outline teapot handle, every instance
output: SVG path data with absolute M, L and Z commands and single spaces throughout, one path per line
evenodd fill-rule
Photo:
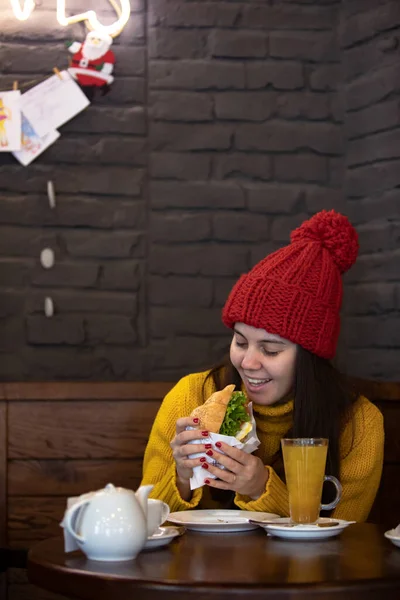
M 65 516 L 65 520 L 64 525 L 69 534 L 77 541 L 81 543 L 85 543 L 85 539 L 82 535 L 77 534 L 73 528 L 72 521 L 73 523 L 73 518 L 78 510 L 89 503 L 92 500 L 86 499 L 73 505 L 70 509 L 68 509 Z

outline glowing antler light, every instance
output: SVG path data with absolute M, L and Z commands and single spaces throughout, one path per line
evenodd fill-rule
M 23 8 L 21 8 L 20 0 L 11 0 L 11 6 L 15 16 L 18 20 L 23 21 L 27 20 L 35 8 L 35 4 L 34 0 L 24 0 L 23 4 Z
M 92 10 L 70 17 L 66 17 L 65 12 L 65 0 L 57 0 L 57 20 L 61 25 L 66 26 L 83 20 L 87 21 L 91 29 L 104 32 L 113 37 L 121 32 L 126 23 L 128 22 L 131 10 L 129 0 L 120 0 L 121 7 L 116 10 L 119 18 L 112 24 L 107 26 L 100 23 L 95 12 Z M 114 2 L 110 2 L 114 5 Z

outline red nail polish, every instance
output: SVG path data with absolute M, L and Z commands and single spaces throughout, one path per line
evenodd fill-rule
M 202 464 L 202 468 L 206 469 L 210 468 L 209 467 L 207 463 L 203 463 L 205 464 Z
M 209 479 L 205 479 L 205 484 L 209 484 L 210 482 L 210 480 Z
M 194 418 L 193 421 L 196 425 L 197 424 L 199 423 L 199 418 Z
M 207 437 L 208 437 L 209 434 L 208 431 L 203 431 L 201 432 L 202 436 Z
M 205 453 L 209 456 L 213 456 L 213 454 L 212 450 L 210 450 Z
M 211 449 L 212 448 L 212 444 L 205 444 L 205 449 Z
M 201 459 L 200 457 L 200 462 L 204 462 L 207 460 L 205 459 L 207 458 L 203 457 Z
M 222 445 L 221 442 L 216 442 L 216 444 L 215 445 L 219 448 L 221 448 Z

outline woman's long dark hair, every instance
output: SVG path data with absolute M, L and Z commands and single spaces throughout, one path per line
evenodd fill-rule
M 293 425 L 286 437 L 323 437 L 329 440 L 326 468 L 326 474 L 333 475 L 339 478 L 340 466 L 340 434 L 345 424 L 352 419 L 352 407 L 358 396 L 348 382 L 330 362 L 298 346 L 296 358 L 294 387 L 293 392 L 294 402 Z M 211 369 L 207 376 L 212 378 L 217 390 L 222 388 L 226 385 L 234 383 L 239 389 L 241 385 L 241 377 L 227 356 L 222 362 Z M 328 501 L 324 492 L 323 501 Z

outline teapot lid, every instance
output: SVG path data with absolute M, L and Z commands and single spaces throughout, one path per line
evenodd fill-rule
M 105 491 L 109 493 L 114 493 L 118 490 L 117 489 L 112 483 L 108 483 L 104 488 L 104 492 Z
M 108 483 L 102 490 L 98 490 L 101 492 L 105 492 L 107 494 L 113 494 L 130 493 L 134 493 L 130 490 L 119 486 L 115 486 L 111 483 Z

